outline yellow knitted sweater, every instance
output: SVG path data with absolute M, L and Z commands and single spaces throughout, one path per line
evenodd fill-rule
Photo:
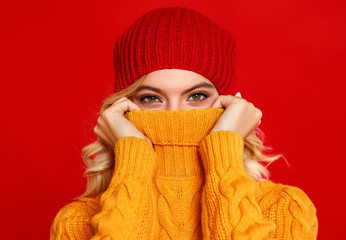
M 248 176 L 243 163 L 243 154 L 244 142 L 240 135 L 230 131 L 210 132 L 224 110 L 220 108 L 211 108 L 207 109 L 177 110 L 139 110 L 126 113 L 125 117 L 131 122 L 153 142 L 153 148 L 145 140 L 134 137 L 119 138 L 114 147 L 115 161 L 113 176 L 107 190 L 96 197 L 82 197 L 62 208 L 57 214 L 51 227 L 50 239 L 125 239 L 129 240 L 152 239 L 193 239 L 272 240 L 277 239 L 316 240 L 318 224 L 315 207 L 306 194 L 299 188 L 276 183 L 270 181 L 258 182 Z

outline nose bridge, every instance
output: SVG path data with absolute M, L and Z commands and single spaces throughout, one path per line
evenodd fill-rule
M 180 108 L 179 103 L 175 102 L 169 102 L 171 103 L 167 104 L 167 106 L 166 110 L 179 110 L 181 107 Z
M 174 97 L 170 98 L 167 101 L 166 108 L 164 109 L 169 110 L 178 110 L 182 108 L 181 104 L 178 97 L 172 98 Z

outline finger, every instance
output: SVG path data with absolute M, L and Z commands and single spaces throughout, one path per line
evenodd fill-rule
M 256 109 L 256 110 L 261 117 L 263 116 L 263 114 L 261 110 L 257 108 Z
M 230 95 L 220 95 L 213 105 L 212 108 L 215 104 L 215 107 L 222 107 L 226 108 L 230 106 L 230 105 L 235 103 L 239 101 L 244 101 L 244 99 L 239 100 L 241 99 L 240 98 Z
M 261 119 L 258 123 L 257 128 L 261 123 Z
M 128 99 L 127 100 L 120 102 L 117 104 L 106 110 L 104 116 L 105 120 L 105 124 L 107 124 L 107 128 L 110 132 L 112 134 L 112 138 L 116 141 L 120 138 L 129 134 L 127 129 L 132 129 L 132 133 L 134 132 L 133 128 L 135 128 L 131 122 L 125 118 L 124 113 L 128 111 L 132 111 L 141 109 L 137 106 L 137 105 Z M 138 134 L 142 134 L 138 129 L 137 131 Z
M 237 97 L 241 98 L 241 96 L 240 92 L 236 92 L 238 93 L 234 96 Z
M 225 104 L 224 106 L 226 100 L 229 95 L 220 95 L 215 101 L 213 105 L 212 104 L 212 108 L 221 108 L 225 106 Z
M 146 141 L 148 142 L 151 147 L 153 147 L 151 140 L 146 136 L 144 136 Z
M 128 106 L 129 111 L 140 110 L 140 107 L 132 101 L 130 99 L 128 102 L 129 105 Z
M 99 128 L 103 138 L 107 139 L 109 143 L 110 142 L 115 142 L 115 138 L 114 137 L 109 130 L 109 123 L 108 125 L 106 120 L 102 117 L 104 116 L 100 116 L 98 119 L 97 127 Z
M 215 101 L 211 107 L 212 108 L 221 108 L 222 106 L 220 102 L 219 96 Z
M 116 108 L 121 111 L 119 111 L 117 112 L 124 114 L 124 113 L 129 111 L 140 110 L 140 108 L 134 103 L 130 100 L 124 100 L 126 101 L 120 102 L 120 103 L 116 105 Z
M 127 97 L 121 97 L 121 98 L 115 101 L 112 105 L 116 104 L 117 103 L 122 102 L 128 99 Z
M 94 128 L 94 132 L 98 137 L 100 140 L 101 141 L 111 147 L 112 147 L 112 144 L 105 135 L 100 129 L 98 126 L 95 126 Z
M 104 111 L 107 111 L 111 113 L 118 113 L 123 115 L 125 112 L 129 111 L 140 110 L 140 109 L 137 105 L 127 98 L 126 99 L 120 100 L 120 99 L 115 103 L 112 105 L 107 109 Z
M 114 102 L 113 103 L 110 107 L 112 107 L 116 105 L 121 102 L 123 102 L 129 99 L 127 97 L 123 97 L 119 99 Z

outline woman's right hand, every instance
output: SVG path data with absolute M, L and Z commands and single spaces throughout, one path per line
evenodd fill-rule
M 99 138 L 102 141 L 112 148 L 114 148 L 115 144 L 120 138 L 127 137 L 131 136 L 141 138 L 145 140 L 152 146 L 151 140 L 141 132 L 129 121 L 124 117 L 124 113 L 128 111 L 139 110 L 141 109 L 133 102 L 129 98 L 123 97 L 115 102 L 99 116 L 97 124 L 94 129 L 94 132 Z

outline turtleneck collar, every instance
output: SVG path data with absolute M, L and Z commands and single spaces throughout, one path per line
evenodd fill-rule
M 215 124 L 224 111 L 222 108 L 207 108 L 205 109 L 175 110 L 137 110 L 125 113 L 125 118 L 129 120 L 137 129 L 143 133 L 152 141 L 154 150 L 158 153 L 158 168 L 156 175 L 167 177 L 195 177 L 204 175 L 204 168 L 198 150 L 201 141 L 208 135 Z
M 188 145 L 198 146 L 201 141 L 205 138 L 225 110 L 221 108 L 207 108 L 205 109 L 175 110 L 137 110 L 125 113 L 125 116 L 129 121 L 133 123 L 135 127 L 147 136 L 151 140 L 154 145 L 173 145 L 190 146 Z

